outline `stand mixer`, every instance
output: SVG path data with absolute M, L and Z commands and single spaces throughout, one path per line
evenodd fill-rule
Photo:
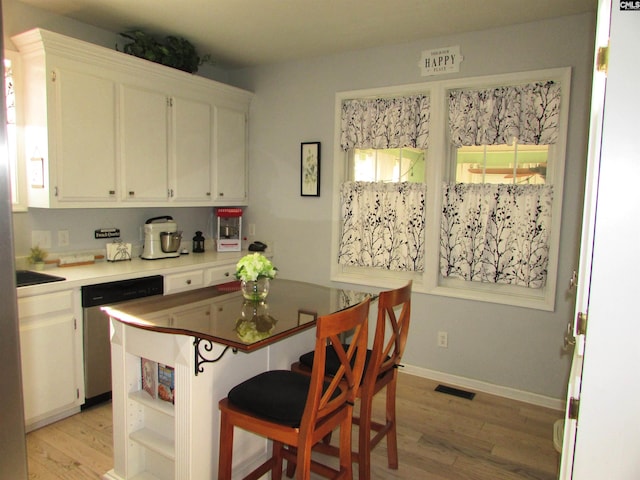
M 177 231 L 177 225 L 173 220 L 171 216 L 162 216 L 148 219 L 145 223 L 144 228 L 144 243 L 143 252 L 140 258 L 148 260 L 177 257 L 181 256 L 179 250 L 182 237 L 182 231 Z

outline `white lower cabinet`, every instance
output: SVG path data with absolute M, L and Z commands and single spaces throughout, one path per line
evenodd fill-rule
M 84 400 L 83 359 L 82 346 L 82 326 L 79 294 L 79 290 L 64 290 L 64 291 L 19 298 L 18 303 L 23 390 L 26 427 L 28 431 L 78 412 Z
M 196 269 L 189 271 L 164 275 L 164 294 L 167 295 L 205 287 L 204 278 L 204 269 Z
M 208 268 L 198 268 L 191 270 L 167 274 L 164 277 L 164 294 L 168 295 L 225 283 L 235 281 L 236 264 L 238 259 L 234 258 L 231 263 Z
M 207 286 L 218 285 L 224 283 L 231 282 L 235 280 L 236 263 L 227 265 L 208 268 L 205 272 L 205 283 Z

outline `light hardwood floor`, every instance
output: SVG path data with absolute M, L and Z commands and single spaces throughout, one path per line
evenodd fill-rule
M 562 416 L 560 412 L 477 392 L 472 401 L 434 391 L 436 382 L 400 373 L 397 398 L 399 455 L 400 466 L 398 470 L 389 470 L 386 465 L 386 446 L 384 440 L 372 453 L 372 479 L 438 480 L 447 479 L 480 480 L 512 480 L 527 479 L 548 480 L 557 479 L 558 455 L 554 449 L 552 438 L 553 422 Z M 28 434 L 27 439 L 30 478 L 42 480 L 68 480 L 97 479 L 112 467 L 112 437 L 111 404 L 103 404 Z M 383 412 L 381 398 L 376 400 L 378 413 Z

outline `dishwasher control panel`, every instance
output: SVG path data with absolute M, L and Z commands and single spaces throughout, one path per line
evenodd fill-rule
M 90 285 L 82 287 L 82 308 L 106 305 L 156 295 L 162 295 L 164 292 L 164 283 L 162 275 L 156 275 L 147 277 Z

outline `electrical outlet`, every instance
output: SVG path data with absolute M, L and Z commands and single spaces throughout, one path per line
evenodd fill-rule
M 58 247 L 62 247 L 69 246 L 69 231 L 67 230 L 60 230 L 57 232 L 58 238 Z
M 44 249 L 50 249 L 52 246 L 52 238 L 51 231 L 44 231 L 32 230 L 32 246 L 38 246 Z
M 252 237 L 255 236 L 255 224 L 251 223 L 249 223 L 248 226 L 248 235 Z
M 443 331 L 439 331 L 438 334 L 437 343 L 438 347 L 447 348 L 448 346 L 448 333 Z

